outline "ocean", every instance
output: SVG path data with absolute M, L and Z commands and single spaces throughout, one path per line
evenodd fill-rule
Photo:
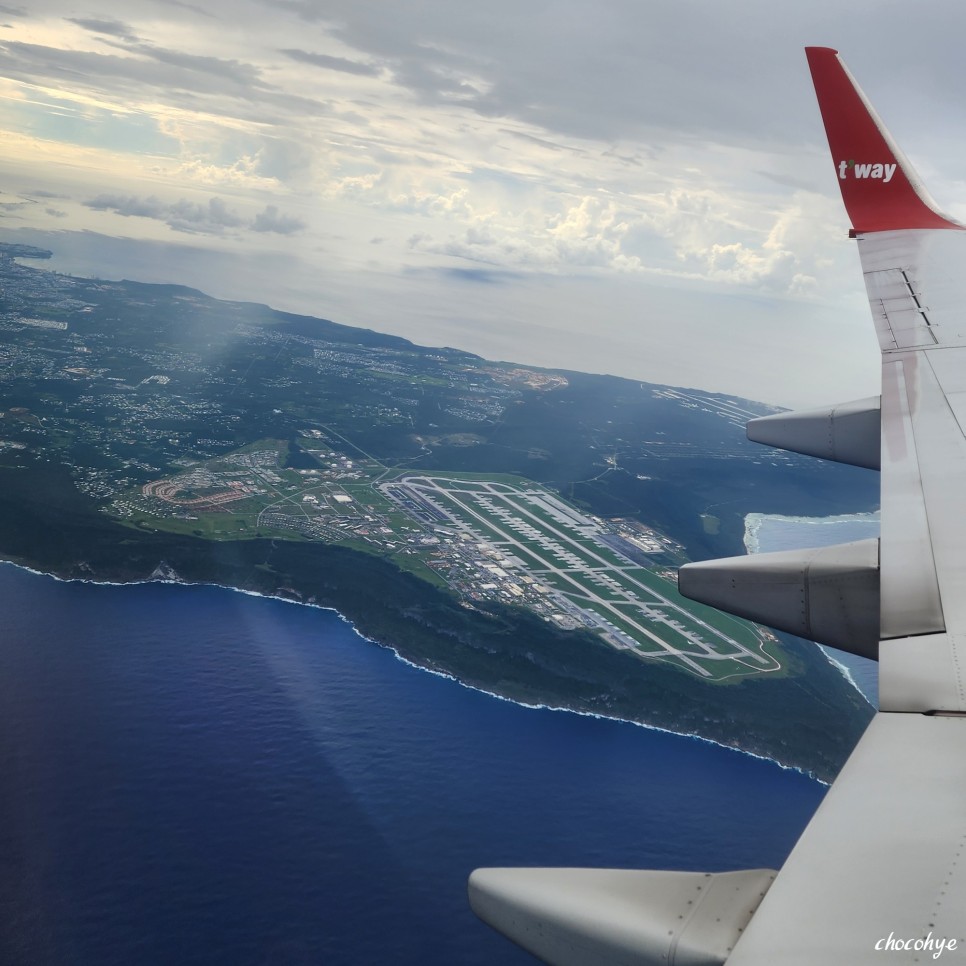
M 707 742 L 595 717 L 517 706 L 412 667 L 359 636 L 338 614 L 213 587 L 154 584 L 117 586 L 62 582 L 8 565 L 0 565 L 0 962 L 82 966 L 200 964 L 527 964 L 535 961 L 476 920 L 465 901 L 465 877 L 477 865 L 588 865 L 716 870 L 780 865 L 824 794 L 825 787 L 803 775 Z

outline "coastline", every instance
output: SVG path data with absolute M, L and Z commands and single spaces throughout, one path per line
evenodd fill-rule
M 880 520 L 878 511 L 863 513 L 834 515 L 823 517 L 796 515 L 769 514 L 757 512 L 746 514 L 744 544 L 748 554 L 786 550 L 814 548 L 878 536 Z M 868 661 L 848 655 L 848 659 L 856 662 L 854 667 L 835 655 L 843 654 L 820 644 L 815 645 L 827 660 L 874 709 L 878 704 L 877 675 L 873 682 L 866 668 Z M 791 531 L 788 542 L 781 538 L 787 534 L 768 534 L 766 550 L 762 551 L 762 532 L 770 523 L 776 528 Z
M 658 732 L 698 741 L 753 758 L 772 763 L 782 770 L 796 772 L 826 787 L 832 784 L 804 768 L 784 763 L 774 757 L 722 742 L 698 733 L 679 731 L 644 721 L 559 705 L 526 702 L 462 680 L 455 675 L 413 660 L 403 655 L 396 646 L 376 639 L 361 632 L 353 621 L 332 606 L 294 599 L 287 596 L 269 594 L 215 582 L 192 581 L 166 576 L 139 578 L 123 581 L 82 577 L 66 577 L 5 558 L 0 560 L 0 566 L 9 566 L 63 583 L 86 584 L 97 586 L 123 587 L 158 584 L 182 587 L 211 587 L 252 597 L 320 610 L 333 614 L 348 627 L 360 640 L 390 651 L 398 661 L 415 669 L 454 682 L 462 687 L 527 709 L 567 713 L 603 720 L 611 720 Z M 840 666 L 829 657 L 829 662 Z
M 842 526 L 854 524 L 878 531 L 879 517 L 878 512 L 833 515 L 825 517 L 801 515 L 789 515 L 752 512 L 745 515 L 745 528 L 744 543 L 747 554 L 760 553 L 760 531 L 766 521 L 794 525 L 806 525 L 818 527 L 831 526 Z M 833 542 L 844 542 L 822 539 L 807 543 L 808 546 L 825 546 Z M 848 539 L 857 539 L 855 536 Z
M 837 668 L 851 685 L 864 696 L 866 696 L 854 677 L 850 668 L 846 665 L 835 658 L 829 649 L 823 645 L 817 645 L 828 660 L 832 664 Z

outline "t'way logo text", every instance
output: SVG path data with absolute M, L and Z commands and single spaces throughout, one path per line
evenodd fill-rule
M 892 179 L 897 167 L 896 163 L 881 164 L 883 163 L 866 164 L 858 163 L 852 160 L 838 162 L 839 179 L 845 180 L 850 170 L 854 178 L 863 179 L 880 179 L 886 184 Z

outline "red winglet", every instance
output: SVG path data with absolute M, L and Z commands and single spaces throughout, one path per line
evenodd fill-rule
M 941 213 L 922 185 L 918 177 L 883 125 L 867 99 L 833 48 L 809 47 L 806 52 L 843 199 L 855 232 L 860 233 L 905 229 L 941 228 L 960 229 L 964 227 Z

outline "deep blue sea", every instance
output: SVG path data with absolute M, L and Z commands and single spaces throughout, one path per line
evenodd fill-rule
M 220 589 L 156 584 L 124 587 L 66 583 L 0 564 L 0 961 L 33 966 L 343 964 L 521 964 L 535 962 L 476 920 L 465 903 L 465 878 L 476 865 L 530 864 L 712 869 L 780 865 L 825 791 L 807 777 L 717 746 L 624 723 L 516 706 L 413 668 L 360 637 L 335 614 Z

